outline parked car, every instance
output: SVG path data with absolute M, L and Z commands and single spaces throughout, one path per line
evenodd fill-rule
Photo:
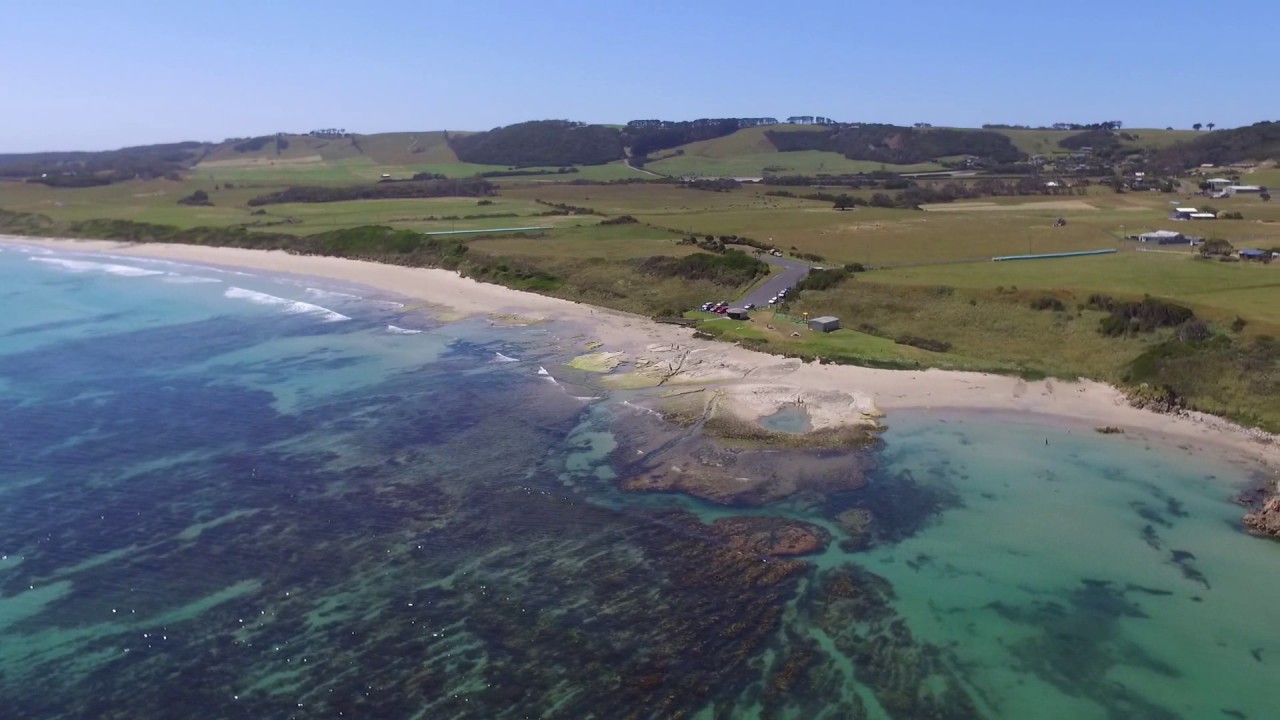
M 718 314 L 726 314 L 728 311 L 727 305 L 726 307 L 717 307 L 714 312 Z
M 747 310 L 751 310 L 756 309 L 756 305 L 753 303 L 748 303 L 744 305 L 744 309 Z

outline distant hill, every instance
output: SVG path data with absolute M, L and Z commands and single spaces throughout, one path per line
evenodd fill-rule
M 515 166 L 547 166 L 598 165 L 622 159 L 624 155 L 622 136 L 617 128 L 558 120 L 545 120 L 521 123 L 463 136 L 450 136 L 449 143 L 459 160 L 470 163 Z
M 633 157 L 642 158 L 659 151 L 675 148 L 692 143 L 712 140 L 734 134 L 746 128 L 778 125 L 776 118 L 720 118 L 687 121 L 638 120 L 629 122 L 622 131 L 623 140 Z
M 1033 128 L 991 128 L 992 132 L 998 133 L 1010 138 L 1017 148 L 1028 155 L 1052 155 L 1056 153 L 1070 152 L 1061 142 L 1089 131 Z M 1198 134 L 1191 130 L 1146 129 L 1131 128 L 1117 131 L 1114 134 L 1122 147 L 1132 147 L 1146 149 L 1155 149 L 1193 138 Z
M 1095 156 L 1114 159 L 1142 153 L 1147 164 L 1174 172 L 1207 163 L 1220 164 L 1250 160 L 1280 159 L 1280 123 L 1265 122 L 1242 128 L 1205 133 L 1184 130 L 1059 130 L 1009 127 L 982 129 L 907 127 L 884 124 L 841 125 L 777 124 L 774 118 L 724 118 L 689 121 L 640 120 L 623 125 L 594 125 L 558 120 L 520 123 L 483 132 L 440 131 L 313 135 L 283 133 L 221 141 L 169 143 L 98 152 L 57 152 L 0 154 L 0 179 L 24 180 L 62 187 L 84 187 L 140 178 L 173 177 L 206 170 L 224 180 L 322 183 L 377 178 L 383 172 L 405 177 L 422 170 L 461 178 L 520 167 L 555 168 L 578 166 L 598 180 L 645 176 L 620 162 L 629 152 L 631 164 L 651 173 L 674 176 L 735 176 L 844 174 L 880 170 L 915 172 L 943 169 L 939 161 L 970 154 L 997 164 L 1015 162 L 1025 156 L 1064 154 L 1088 147 Z
M 10 154 L 0 154 L 0 178 L 17 179 L 31 179 L 51 185 L 66 187 L 80 187 L 105 184 L 137 178 L 149 179 L 173 174 L 189 168 L 205 156 L 211 147 L 209 143 L 193 142 L 176 143 L 133 147 L 101 152 L 53 152 Z
M 353 134 L 342 137 L 314 137 L 307 135 L 283 134 L 252 139 L 248 141 L 222 143 L 210 150 L 201 161 L 201 167 L 249 165 L 262 162 L 334 162 L 356 158 L 365 158 L 378 165 L 407 165 L 457 162 L 457 158 L 448 144 L 449 133 L 442 131 L 401 132 L 366 135 Z
M 669 150 L 661 151 L 650 157 L 644 168 L 649 171 L 672 176 L 707 176 L 756 177 L 768 175 L 791 175 L 850 174 L 884 169 L 895 172 L 917 172 L 941 170 L 942 166 L 936 163 L 898 164 L 851 160 L 839 153 L 826 151 L 802 151 L 780 152 L 766 133 L 777 131 L 818 133 L 830 129 L 820 125 L 776 125 L 745 128 L 726 136 L 694 142 Z
M 1263 121 L 1250 126 L 1201 134 L 1194 139 L 1169 146 L 1154 153 L 1150 159 L 1150 165 L 1171 172 L 1179 171 L 1205 164 L 1223 165 L 1238 162 L 1280 159 L 1280 122 Z
M 947 128 L 913 128 L 880 124 L 863 124 L 842 126 L 819 132 L 772 131 L 766 135 L 781 151 L 819 150 L 839 153 L 850 159 L 900 164 L 922 163 L 950 156 L 971 155 L 1002 163 L 1013 162 L 1024 157 L 1008 137 L 996 132 L 981 130 L 962 130 Z

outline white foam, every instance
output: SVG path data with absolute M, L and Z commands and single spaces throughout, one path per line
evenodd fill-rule
M 387 331 L 393 334 L 411 335 L 415 334 L 419 334 L 423 332 L 423 330 L 402 328 L 394 325 L 387 325 Z
M 587 402 L 591 402 L 603 399 L 603 397 L 599 396 L 570 396 L 577 400 Z
M 537 374 L 545 376 L 550 374 L 545 370 L 545 368 L 540 366 Z
M 350 301 L 363 299 L 361 296 L 342 292 L 319 289 L 318 288 L 306 287 L 307 294 L 320 299 L 334 299 Z
M 186 275 L 175 273 L 168 273 L 161 281 L 172 284 L 197 284 L 222 283 L 220 279 L 197 276 Z
M 661 413 L 653 409 L 635 404 L 625 400 L 622 400 L 621 404 L 641 412 L 647 413 L 656 416 L 661 417 Z
M 497 362 L 509 363 L 512 362 L 521 362 L 516 358 L 511 357 L 503 354 L 499 352 L 495 353 Z
M 49 255 L 54 254 L 53 251 L 47 249 L 24 245 L 6 245 L 7 248 L 22 253 L 30 255 Z
M 30 257 L 29 260 L 55 265 L 76 273 L 81 273 L 99 271 L 118 276 L 133 277 L 164 275 L 164 271 L 152 270 L 131 266 L 71 259 L 40 257 Z
M 225 297 L 235 299 L 243 299 L 261 305 L 279 306 L 286 312 L 292 314 L 309 314 L 321 316 L 328 322 L 334 322 L 350 320 L 349 317 L 320 306 L 299 301 L 295 301 L 259 292 L 232 286 L 223 293 Z

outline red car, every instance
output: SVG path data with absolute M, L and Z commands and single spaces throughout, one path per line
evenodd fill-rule
M 724 306 L 720 306 L 713 311 L 717 314 L 727 314 L 728 308 Z

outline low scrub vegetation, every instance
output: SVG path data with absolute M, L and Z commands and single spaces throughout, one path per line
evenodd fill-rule
M 1112 336 L 1132 335 L 1140 333 L 1150 333 L 1159 328 L 1176 327 L 1193 319 L 1194 315 L 1193 311 L 1186 307 L 1148 297 L 1140 301 L 1119 302 L 1109 296 L 1096 294 L 1090 296 L 1088 302 L 1089 307 L 1110 313 L 1100 321 L 1100 331 L 1103 335 Z
M 293 186 L 284 190 L 255 197 L 246 202 L 250 206 L 290 203 L 321 203 L 357 200 L 450 197 L 480 197 L 496 195 L 496 186 L 484 179 L 464 179 L 450 181 L 436 180 L 421 182 L 400 182 L 336 187 L 318 186 Z
M 199 189 L 189 195 L 185 196 L 177 201 L 178 204 L 190 206 L 212 206 L 213 204 L 207 192 Z
M 638 271 L 646 275 L 683 278 L 689 280 L 705 280 L 726 287 L 735 287 L 747 284 L 758 277 L 768 273 L 768 265 L 740 251 L 727 250 L 719 254 L 697 253 L 678 258 L 662 256 L 650 257 L 637 264 Z

